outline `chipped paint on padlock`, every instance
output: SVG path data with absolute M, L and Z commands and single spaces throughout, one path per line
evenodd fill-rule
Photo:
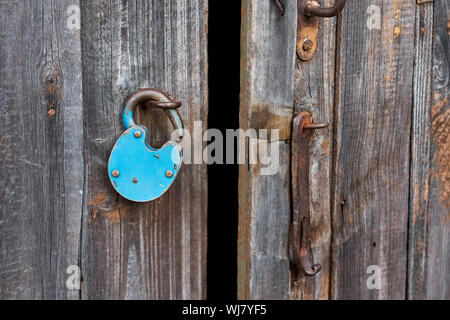
M 148 131 L 146 127 L 134 124 L 133 113 L 137 105 L 145 99 L 161 101 L 164 103 L 169 103 L 170 99 L 166 94 L 154 89 L 146 89 L 135 92 L 127 101 L 123 115 L 124 124 L 127 129 L 118 140 L 114 147 L 109 160 L 108 167 L 108 172 L 112 185 L 119 194 L 130 201 L 139 202 L 148 202 L 156 199 L 160 197 L 168 190 L 175 180 L 182 166 L 182 149 L 179 143 L 171 141 L 167 142 L 162 148 L 158 149 L 152 148 L 147 139 L 148 135 Z M 178 113 L 176 110 L 165 110 L 174 125 L 175 129 L 182 129 L 183 125 Z M 137 96 L 139 99 L 132 99 Z M 171 175 L 166 174 L 170 171 Z

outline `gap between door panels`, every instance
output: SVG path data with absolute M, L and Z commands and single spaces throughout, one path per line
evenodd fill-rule
M 226 129 L 237 129 L 239 125 L 240 62 L 240 39 L 241 5 L 240 1 L 209 1 L 208 52 L 209 107 L 208 128 L 220 130 L 225 138 Z M 213 164 L 208 167 L 208 243 L 207 266 L 207 297 L 212 300 L 237 299 L 237 240 L 238 218 L 238 165 Z M 226 159 L 226 152 L 223 158 Z

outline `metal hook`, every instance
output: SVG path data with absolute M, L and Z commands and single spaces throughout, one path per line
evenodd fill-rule
M 333 17 L 337 15 L 344 9 L 346 2 L 346 0 L 336 0 L 333 6 L 328 8 L 321 7 L 316 1 L 307 1 L 305 8 L 305 11 L 307 15 L 320 17 Z
M 315 264 L 311 246 L 311 233 L 310 218 L 309 195 L 309 164 L 310 160 L 309 149 L 309 145 L 312 134 L 312 130 L 326 128 L 328 127 L 328 123 L 312 123 L 310 112 L 301 112 L 294 120 L 293 127 L 291 168 L 292 180 L 292 194 L 293 212 L 291 224 L 290 239 L 290 249 L 291 263 L 296 271 L 302 270 L 308 276 L 314 276 L 322 270 L 320 264 Z
M 300 256 L 300 260 L 302 268 L 306 275 L 310 276 L 314 276 L 321 271 L 321 264 L 314 264 L 314 259 L 311 246 L 311 239 L 310 222 L 308 218 L 303 218 L 301 225 L 301 241 Z
M 332 17 L 338 15 L 344 8 L 347 0 L 336 0 L 334 5 L 332 7 L 326 8 L 321 7 L 320 4 L 315 1 L 307 1 L 305 8 L 305 13 L 310 16 L 325 17 Z M 286 15 L 285 14 L 285 9 L 282 3 L 278 0 L 273 0 L 276 5 L 280 11 L 282 16 Z
M 281 0 L 273 0 L 274 2 L 277 6 L 280 11 L 282 16 L 286 15 L 285 14 L 285 10 L 284 7 L 280 1 Z
M 309 123 L 304 125 L 303 128 L 304 129 L 309 129 L 313 130 L 320 129 L 325 129 L 329 127 L 329 123 L 327 122 L 321 122 L 317 123 Z

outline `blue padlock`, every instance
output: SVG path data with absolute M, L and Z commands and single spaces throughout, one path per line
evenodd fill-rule
M 138 125 L 134 122 L 134 113 L 138 105 L 143 104 L 143 106 L 163 109 L 169 118 L 175 130 L 183 130 L 183 124 L 177 109 L 182 104 L 172 100 L 167 94 L 155 89 L 141 89 L 132 94 L 126 102 L 123 114 L 123 120 L 126 130 L 117 141 L 110 156 L 108 166 L 108 173 L 113 187 L 122 197 L 135 202 L 149 202 L 161 197 L 170 187 L 174 182 L 182 166 L 182 148 L 179 142 L 169 141 L 160 149 L 155 149 L 147 142 L 148 132 L 146 127 Z

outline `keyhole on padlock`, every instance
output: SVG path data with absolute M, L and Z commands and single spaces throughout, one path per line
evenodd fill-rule
M 160 109 L 152 108 L 146 108 L 139 105 L 136 109 L 136 113 L 135 118 L 136 124 L 144 126 L 150 130 L 146 141 L 154 148 L 159 148 L 163 146 L 166 142 L 172 140 L 172 136 L 173 128 L 171 123 L 164 111 Z

